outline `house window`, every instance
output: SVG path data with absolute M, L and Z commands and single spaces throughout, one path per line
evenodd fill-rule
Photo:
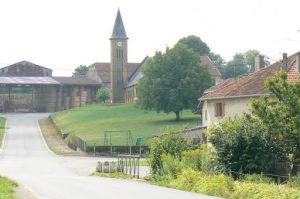
M 218 117 L 223 117 L 225 114 L 225 103 L 215 103 L 215 116 Z

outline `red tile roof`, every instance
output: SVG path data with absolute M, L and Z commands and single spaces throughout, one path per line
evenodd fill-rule
M 211 60 L 208 56 L 200 56 L 201 62 L 202 64 L 207 65 L 208 68 L 210 73 L 213 77 L 220 77 L 221 79 L 221 74 L 217 68 L 213 66 L 213 62 Z
M 232 98 L 246 96 L 264 95 L 268 95 L 269 91 L 265 88 L 264 83 L 267 78 L 273 76 L 277 71 L 281 70 L 282 61 L 280 61 L 275 63 L 268 67 L 259 70 L 245 77 L 238 79 L 229 79 L 225 81 L 218 85 L 212 87 L 205 91 L 204 95 L 199 100 L 215 99 Z M 300 75 L 298 71 L 297 61 L 297 57 L 300 57 L 300 52 L 288 57 L 288 82 L 294 82 L 300 80 Z
M 110 83 L 111 81 L 111 64 L 106 62 L 98 62 L 89 66 L 89 68 L 95 68 L 96 71 L 99 77 L 101 78 L 103 84 L 104 83 Z M 141 63 L 128 63 L 128 77 L 130 77 L 136 70 L 140 64 Z

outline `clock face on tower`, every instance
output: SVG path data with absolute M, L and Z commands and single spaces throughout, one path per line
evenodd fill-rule
M 117 46 L 121 47 L 122 46 L 122 42 L 117 42 Z

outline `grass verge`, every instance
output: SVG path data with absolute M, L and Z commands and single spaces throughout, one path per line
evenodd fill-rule
M 52 122 L 49 118 L 44 118 L 46 119 L 39 120 L 39 125 L 44 138 L 50 150 L 54 152 L 55 154 L 60 155 L 82 155 L 82 154 L 73 150 L 68 147 L 67 143 L 63 140 L 61 136 L 57 131 Z
M 134 177 L 130 175 L 126 175 L 126 174 L 120 172 L 112 173 L 103 173 L 95 172 L 91 174 L 91 176 L 95 176 L 104 177 L 111 178 L 126 179 L 134 179 Z
M 12 181 L 5 177 L 1 177 L 0 175 L 0 198 L 3 199 L 17 199 L 15 192 L 15 188 L 18 186 L 16 182 Z
M 135 105 L 124 104 L 120 105 L 96 105 L 63 111 L 63 112 L 54 113 L 52 117 L 54 121 L 63 132 L 67 132 L 77 136 L 84 140 L 89 144 L 104 145 L 104 131 L 123 131 L 123 133 L 118 134 L 116 133 L 112 134 L 112 145 L 126 145 L 127 139 L 125 131 L 130 129 L 134 144 L 137 137 L 144 137 L 144 144 L 147 145 L 152 134 L 159 133 L 167 128 L 178 129 L 188 128 L 199 124 L 200 119 L 198 115 L 194 115 L 191 111 L 183 111 L 181 120 L 177 122 L 175 120 L 175 115 L 173 114 L 157 113 L 153 111 L 145 111 L 138 109 Z
M 5 131 L 5 127 L 6 119 L 2 117 L 0 117 L 0 146 L 1 148 L 3 138 L 4 136 Z

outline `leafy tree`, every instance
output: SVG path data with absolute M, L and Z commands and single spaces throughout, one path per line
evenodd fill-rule
M 243 75 L 248 74 L 249 70 L 249 69 L 247 66 L 244 56 L 244 54 L 240 53 L 236 53 L 238 54 L 235 54 L 232 60 L 228 62 L 225 66 L 220 69 L 220 71 L 222 74 L 222 76 L 224 79 L 236 77 Z
M 261 53 L 257 50 L 253 49 L 251 50 L 249 50 L 244 53 L 245 61 L 247 65 L 250 70 L 251 73 L 255 71 L 255 57 Z M 264 65 L 266 66 L 270 65 L 270 63 L 267 58 L 268 57 L 264 57 Z
M 231 61 L 230 61 L 226 64 L 217 65 L 224 79 L 237 77 L 240 76 L 246 75 L 255 71 L 255 56 L 261 53 L 258 50 L 252 49 L 250 50 L 249 50 L 244 53 L 236 53 Z M 264 63 L 267 67 L 270 63 L 265 56 Z
M 209 55 L 210 58 L 214 64 L 214 66 L 216 66 L 218 68 L 223 66 L 225 62 L 223 58 L 218 54 L 216 54 L 212 52 L 210 52 Z
M 224 60 L 220 55 L 210 51 L 210 49 L 206 43 L 201 40 L 201 38 L 193 35 L 189 35 L 191 36 L 185 37 L 183 38 L 178 41 L 178 43 L 181 43 L 186 45 L 197 53 L 201 55 L 208 55 L 216 67 L 219 67 L 223 65 L 224 64 Z
M 163 111 L 167 113 L 172 112 L 176 113 L 176 120 L 180 120 L 180 112 L 184 109 L 194 109 L 198 103 L 198 99 L 206 88 L 212 85 L 212 80 L 208 71 L 207 67 L 200 64 L 200 59 L 198 55 L 185 45 L 179 43 L 172 49 L 167 48 L 165 53 L 157 52 L 154 57 L 150 58 L 143 70 L 144 77 L 139 82 L 137 90 L 138 103 L 141 108 L 148 110 L 154 110 L 158 112 Z
M 270 173 L 274 173 L 275 163 L 284 158 L 283 154 L 279 147 L 273 143 L 269 142 L 270 136 L 266 127 L 261 121 L 248 115 L 244 115 L 240 117 L 230 118 L 226 118 L 217 126 L 215 126 L 209 130 L 210 135 L 209 139 L 217 151 L 219 162 L 225 166 L 225 168 L 234 172 L 255 173 L 265 172 Z
M 252 49 L 253 50 L 249 50 L 244 53 L 245 61 L 246 65 L 249 67 L 250 71 L 250 72 L 254 72 L 255 70 L 255 58 L 260 52 L 258 50 Z
M 200 54 L 201 55 L 209 55 L 210 51 L 210 49 L 206 43 L 201 40 L 201 38 L 193 35 L 189 35 L 191 36 L 185 37 L 183 38 L 178 41 L 178 43 L 181 43 L 186 45 L 190 48 L 194 50 L 195 52 Z
M 299 165 L 300 165 L 300 97 L 300 82 L 294 83 L 288 83 L 287 78 L 287 73 L 283 71 L 279 71 L 275 76 L 268 79 L 265 84 L 268 89 L 272 94 L 272 97 L 261 97 L 260 99 L 256 99 L 252 100 L 252 111 L 254 115 L 261 119 L 264 125 L 266 125 L 272 137 L 271 141 L 282 148 L 286 155 L 289 156 L 292 165 Z M 296 174 L 297 168 L 298 167 L 294 166 L 293 169 L 293 174 Z
M 75 73 L 74 71 L 73 75 L 85 75 L 88 71 L 88 67 L 84 65 L 82 65 L 78 66 L 76 69 L 75 67 Z
M 110 90 L 108 88 L 102 87 L 99 89 L 98 90 L 96 96 L 97 101 L 101 102 L 105 102 L 104 103 L 108 100 L 110 99 Z

